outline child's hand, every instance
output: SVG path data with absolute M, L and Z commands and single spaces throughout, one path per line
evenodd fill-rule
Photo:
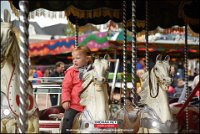
M 71 105 L 69 104 L 71 103 L 67 101 L 63 103 L 62 106 L 66 111 L 69 107 Z

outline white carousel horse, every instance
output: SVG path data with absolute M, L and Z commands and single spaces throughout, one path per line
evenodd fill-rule
M 156 58 L 156 63 L 150 72 L 148 72 L 148 76 L 143 75 L 143 78 L 146 77 L 144 82 L 142 85 L 142 90 L 139 94 L 141 98 L 141 103 L 145 104 L 146 105 L 142 111 L 141 114 L 141 120 L 139 132 L 148 132 L 157 133 L 155 132 L 164 133 L 172 133 L 177 131 L 177 124 L 173 119 L 171 111 L 169 106 L 168 95 L 167 90 L 168 92 L 168 88 L 172 81 L 172 77 L 171 79 L 169 74 L 170 70 L 170 66 L 169 63 L 170 57 L 168 56 L 167 55 L 163 61 L 161 60 L 162 56 L 160 55 L 159 54 Z
M 170 69 L 169 60 L 169 56 L 166 56 L 164 60 L 162 62 L 160 54 L 158 55 L 156 59 L 156 63 L 154 67 L 150 71 L 143 74 L 142 78 L 144 81 L 142 84 L 142 89 L 139 93 L 140 98 L 140 103 L 144 105 L 145 106 L 141 108 L 139 107 L 135 107 L 129 103 L 127 104 L 123 110 L 117 112 L 116 115 L 116 119 L 121 120 L 122 124 L 121 128 L 132 129 L 133 132 L 144 133 L 170 133 L 177 132 L 177 122 L 173 120 L 173 118 L 169 107 L 168 96 L 167 89 L 168 91 L 168 86 L 171 84 L 172 80 L 169 75 Z
M 5 22 L 1 22 L 1 132 L 4 133 L 14 133 L 18 132 L 19 120 L 19 92 L 20 94 L 19 87 L 19 51 L 20 53 L 19 46 L 19 39 L 18 41 L 19 32 L 11 25 L 10 20 L 10 15 L 9 13 L 6 9 L 4 12 L 4 18 Z M 33 95 L 33 91 L 30 83 L 27 90 L 28 94 L 28 98 L 29 102 L 27 111 L 26 111 L 28 115 L 28 128 L 27 132 L 32 133 L 32 132 L 37 133 L 39 132 L 39 121 L 37 107 L 38 109 L 35 99 Z
M 94 68 L 83 75 L 83 92 L 82 92 L 80 97 L 81 99 L 80 104 L 84 106 L 85 106 L 85 108 L 83 112 L 76 116 L 75 120 L 73 124 L 73 129 L 77 130 L 78 129 L 80 130 L 79 133 L 90 132 L 100 132 L 100 130 L 97 130 L 94 126 L 95 121 L 104 121 L 108 120 L 110 115 L 108 103 L 109 99 L 108 92 L 108 86 L 107 79 L 109 64 L 108 60 L 104 59 L 95 59 L 95 60 L 92 66 Z

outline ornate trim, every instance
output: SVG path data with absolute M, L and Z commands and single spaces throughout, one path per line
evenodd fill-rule
M 75 7 L 71 5 L 71 6 L 68 7 L 65 11 L 65 13 L 66 17 L 70 15 L 71 14 L 76 17 L 81 18 L 86 18 L 84 19 L 91 18 L 100 17 L 104 16 L 104 17 L 108 16 L 111 17 L 120 18 L 121 16 L 121 10 L 119 9 L 113 9 L 105 7 L 97 8 L 98 9 L 86 10 L 82 10 Z

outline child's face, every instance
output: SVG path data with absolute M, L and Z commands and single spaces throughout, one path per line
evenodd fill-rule
M 75 51 L 73 52 L 72 53 L 73 65 L 77 68 L 83 67 L 84 66 L 88 64 L 89 60 L 89 59 L 83 52 L 79 51 Z

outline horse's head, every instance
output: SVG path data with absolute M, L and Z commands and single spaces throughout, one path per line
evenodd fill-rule
M 166 87 L 167 87 L 172 83 L 172 78 L 170 76 L 170 67 L 169 63 L 170 57 L 168 56 L 166 56 L 164 60 L 161 60 L 162 56 L 160 55 L 158 55 L 156 59 L 156 63 L 154 67 L 152 69 L 159 82 Z M 166 89 L 167 88 L 163 88 L 165 89 L 167 90 L 168 88 Z
M 93 64 L 93 80 L 94 84 L 98 85 L 102 85 L 103 83 L 107 82 L 107 77 L 108 73 L 109 63 L 107 59 L 98 59 L 100 58 L 96 59 L 95 60 Z
M 13 27 L 11 23 L 10 22 L 10 15 L 8 11 L 6 9 L 4 12 L 4 22 L 1 22 L 1 63 L 5 60 L 8 55 L 9 55 L 10 51 L 11 48 L 13 43 L 16 42 L 17 44 L 17 41 L 15 33 L 13 29 Z
M 107 87 L 108 89 L 107 82 L 107 76 L 108 72 L 107 71 L 109 67 L 109 63 L 107 59 L 102 59 L 96 58 L 93 63 L 92 65 L 92 69 L 83 74 L 83 80 L 83 85 L 82 83 L 83 89 L 80 96 L 81 100 L 80 99 L 80 104 L 86 107 L 86 108 L 90 114 L 88 115 L 92 117 L 91 119 L 96 120 L 107 120 L 109 116 L 108 97 L 108 92 Z M 89 119 L 87 118 L 86 118 L 87 120 Z

